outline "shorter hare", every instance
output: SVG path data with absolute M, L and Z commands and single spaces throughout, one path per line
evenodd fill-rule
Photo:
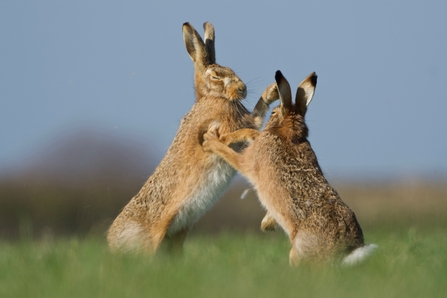
M 313 260 L 324 261 L 342 258 L 344 264 L 353 264 L 363 259 L 373 251 L 377 246 L 373 244 L 365 245 L 362 230 L 353 211 L 346 205 L 324 177 L 315 155 L 307 138 L 309 132 L 304 120 L 307 107 L 314 94 L 317 78 L 315 73 L 310 74 L 298 87 L 295 104 L 293 104 L 290 86 L 279 70 L 275 77 L 280 96 L 281 105 L 274 109 L 271 117 L 262 133 L 251 129 L 242 129 L 231 134 L 223 135 L 220 140 L 215 127 L 211 125 L 204 137 L 203 148 L 218 154 L 249 180 L 254 186 L 261 202 L 268 212 L 263 221 L 263 229 L 274 229 L 275 221 L 283 228 L 289 237 L 292 245 L 289 257 L 291 265 L 296 265 L 302 260 Z M 224 145 L 234 141 L 252 141 L 241 154 Z

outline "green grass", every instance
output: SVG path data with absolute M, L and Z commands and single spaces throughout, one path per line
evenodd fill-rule
M 103 238 L 79 239 L 75 238 L 36 242 L 24 241 L 17 243 L 0 242 L 0 297 L 445 297 L 447 290 L 447 234 L 440 228 L 418 230 L 409 228 L 393 228 L 389 227 L 365 231 L 368 242 L 379 244 L 379 248 L 373 256 L 360 265 L 345 268 L 335 265 L 305 266 L 294 268 L 288 266 L 289 245 L 285 236 L 279 233 L 250 235 L 225 233 L 216 236 L 192 235 L 185 242 L 185 253 L 183 257 L 160 253 L 153 259 L 139 255 L 111 255 Z

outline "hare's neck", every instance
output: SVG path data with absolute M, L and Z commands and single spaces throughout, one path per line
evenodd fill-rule
M 206 101 L 210 100 L 217 101 L 215 100 L 220 101 L 224 104 L 225 104 L 231 101 L 231 100 L 225 97 L 222 93 L 211 90 L 205 86 L 196 86 L 196 100 L 197 102 L 202 101 Z
M 208 91 L 209 90 L 204 90 L 204 88 L 201 88 L 196 86 L 195 91 L 196 89 L 196 100 L 197 102 L 202 100 L 207 97 Z

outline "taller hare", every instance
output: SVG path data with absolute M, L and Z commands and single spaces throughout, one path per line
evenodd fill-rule
M 302 260 L 325 261 L 340 259 L 347 264 L 354 263 L 362 259 L 375 249 L 376 245 L 365 245 L 362 230 L 353 211 L 346 205 L 324 177 L 314 152 L 308 140 L 308 129 L 304 120 L 308 105 L 313 97 L 318 77 L 313 73 L 300 83 L 297 91 L 294 105 L 289 84 L 279 70 L 275 75 L 280 97 L 280 105 L 274 109 L 271 117 L 262 132 L 246 129 L 218 138 L 218 132 L 212 132 L 216 125 L 211 125 L 209 130 L 204 136 L 204 148 L 220 155 L 251 182 L 257 191 L 259 199 L 268 212 L 267 218 L 272 217 L 282 227 L 289 237 L 292 247 L 289 257 L 291 264 L 296 265 Z M 223 138 L 234 141 L 243 140 L 253 141 L 239 154 L 221 142 Z
M 247 95 L 246 86 L 232 69 L 216 64 L 214 43 L 215 37 L 213 25 L 206 21 L 204 25 L 204 41 L 190 23 L 183 23 L 183 37 L 187 51 L 193 61 L 195 69 L 195 80 L 196 101 L 189 113 L 184 116 L 174 139 L 161 162 L 139 192 L 129 202 L 111 225 L 107 238 L 111 251 L 138 251 L 154 253 L 165 237 L 170 248 L 181 249 L 188 230 L 219 198 L 235 174 L 235 170 L 224 160 L 212 152 L 205 152 L 201 146 L 203 134 L 212 121 L 218 120 L 220 125 L 219 134 L 226 134 L 242 128 L 259 129 L 271 102 L 279 98 L 274 84 L 261 96 L 252 113 L 248 112 L 241 102 Z

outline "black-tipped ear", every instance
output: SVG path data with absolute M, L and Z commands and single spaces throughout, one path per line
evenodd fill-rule
M 183 24 L 182 30 L 184 42 L 188 53 L 194 63 L 196 69 L 202 69 L 209 64 L 207 57 L 207 51 L 204 43 L 202 39 L 192 25 L 187 22 Z
M 290 109 L 292 105 L 291 89 L 290 86 L 288 82 L 282 74 L 281 71 L 278 70 L 275 75 L 275 79 L 278 87 L 280 100 L 281 102 L 281 106 L 286 109 Z
M 304 116 L 307 110 L 307 106 L 309 105 L 313 98 L 315 92 L 317 81 L 317 76 L 315 72 L 313 72 L 304 79 L 300 84 L 297 90 L 296 97 L 296 107 L 297 113 L 303 116 Z
M 191 25 L 187 22 L 185 22 L 182 27 L 182 30 L 184 42 L 188 53 L 193 61 L 195 61 L 196 54 L 196 50 L 194 44 L 194 32 L 195 30 L 192 25 Z
M 214 28 L 212 24 L 208 22 L 203 23 L 204 32 L 205 46 L 207 54 L 207 58 L 209 63 L 212 64 L 216 63 L 215 50 L 215 33 Z

